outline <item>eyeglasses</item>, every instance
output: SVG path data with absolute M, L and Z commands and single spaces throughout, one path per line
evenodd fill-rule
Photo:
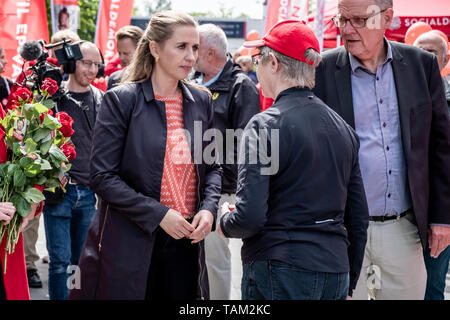
M 93 62 L 95 61 L 85 60 L 80 60 L 83 64 L 85 67 L 90 68 L 93 64 L 98 69 L 101 64 L 102 63 Z
M 260 60 L 260 54 L 255 54 L 257 55 L 253 55 L 252 58 L 253 65 L 257 68 L 259 64 Z
M 332 20 L 335 26 L 339 28 L 344 28 L 349 20 L 350 24 L 355 28 L 363 28 L 366 26 L 368 19 L 372 18 L 373 17 L 386 11 L 388 9 L 384 9 L 365 18 L 358 17 L 354 18 L 344 18 L 338 15 L 338 16 L 332 18 Z

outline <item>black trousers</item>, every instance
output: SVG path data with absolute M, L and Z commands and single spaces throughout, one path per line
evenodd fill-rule
M 159 226 L 156 232 L 156 236 L 147 283 L 146 296 L 146 300 L 193 300 L 197 299 L 199 269 L 198 262 L 199 248 L 199 244 L 191 244 L 192 240 L 184 238 L 177 240 L 171 237 L 162 229 Z

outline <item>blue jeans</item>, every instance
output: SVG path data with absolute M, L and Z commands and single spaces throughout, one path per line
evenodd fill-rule
M 243 265 L 243 275 L 241 287 L 243 300 L 345 300 L 348 294 L 349 284 L 349 273 L 328 273 L 311 271 L 293 266 L 285 263 L 273 260 L 266 261 L 256 261 L 249 263 Z
M 43 210 L 45 227 L 47 248 L 50 260 L 49 265 L 49 283 L 48 287 L 50 300 L 66 300 L 68 296 L 69 288 L 67 284 L 68 275 L 67 270 L 69 265 L 77 265 L 88 230 L 95 214 L 95 197 L 94 193 L 89 187 L 82 185 L 72 185 L 68 184 L 66 187 L 66 192 L 63 202 L 58 205 L 45 205 Z
M 445 296 L 444 292 L 446 284 L 446 276 L 449 269 L 450 251 L 450 245 L 436 258 L 432 258 L 430 255 L 430 250 L 428 246 L 424 251 L 424 258 L 427 271 L 427 283 L 426 287 L 425 300 L 444 300 Z

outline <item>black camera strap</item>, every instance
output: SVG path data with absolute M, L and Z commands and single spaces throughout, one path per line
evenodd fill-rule
M 70 93 L 67 93 L 66 98 L 77 106 L 82 110 L 90 130 L 91 136 L 93 133 L 93 131 L 97 114 L 97 112 L 95 94 L 91 86 L 89 86 L 89 89 L 91 93 L 93 104 L 94 118 L 94 122 L 93 124 L 89 118 L 88 111 L 90 110 L 89 106 L 84 105 L 79 101 L 75 100 L 74 98 L 70 96 Z M 59 111 L 57 103 L 55 106 L 56 112 L 60 112 Z
M 89 127 L 90 128 L 91 136 L 93 133 L 93 131 L 97 114 L 96 107 L 96 101 L 94 92 L 91 86 L 89 84 L 90 93 L 91 91 L 92 100 L 93 104 L 92 105 L 94 113 L 94 124 L 92 124 L 89 118 L 88 112 L 90 108 L 87 106 L 82 107 L 82 109 Z

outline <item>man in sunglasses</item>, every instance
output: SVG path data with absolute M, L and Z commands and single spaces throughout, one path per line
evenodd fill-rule
M 328 105 L 341 115 L 356 131 L 360 139 L 359 161 L 370 213 L 367 244 L 361 273 L 353 297 L 368 300 L 368 293 L 374 299 L 424 299 L 427 276 L 422 250 L 428 243 L 433 257 L 437 257 L 450 243 L 450 124 L 444 92 L 436 58 L 431 54 L 403 44 L 387 41 L 384 35 L 393 20 L 393 0 L 338 0 L 338 13 L 333 22 L 339 27 L 344 46 L 324 53 L 322 62 L 317 69 L 315 93 Z

